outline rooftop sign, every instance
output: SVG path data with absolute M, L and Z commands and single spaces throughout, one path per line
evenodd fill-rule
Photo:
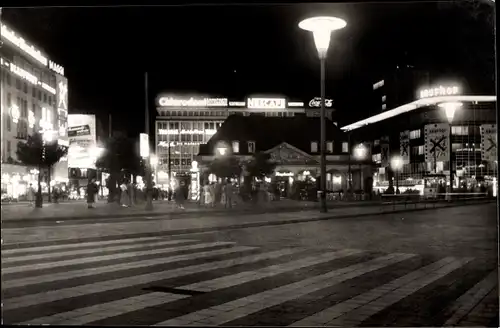
M 2 24 L 0 30 L 0 34 L 2 38 L 7 40 L 14 45 L 37 61 L 60 75 L 64 75 L 64 68 L 61 66 L 49 60 L 42 54 L 40 50 L 36 49 L 33 45 L 28 44 L 23 38 L 17 35 L 13 30 L 9 29 L 6 25 Z
M 444 96 L 450 96 L 457 95 L 461 93 L 459 87 L 455 85 L 449 86 L 444 86 L 441 85 L 430 88 L 422 89 L 419 93 L 419 99 L 426 98 Z
M 285 109 L 286 107 L 286 100 L 283 98 L 248 98 L 247 101 L 247 107 L 250 109 Z
M 159 105 L 163 107 L 228 107 L 228 98 L 194 98 L 192 97 L 188 99 L 181 99 L 170 97 L 161 97 L 159 100 Z
M 314 107 L 318 108 L 321 107 L 321 99 L 320 97 L 316 97 L 309 101 L 309 107 L 315 108 Z M 332 107 L 333 103 L 333 99 L 325 99 L 325 107 Z

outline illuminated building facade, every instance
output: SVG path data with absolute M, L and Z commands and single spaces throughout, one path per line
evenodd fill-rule
M 226 98 L 196 96 L 176 96 L 164 94 L 157 97 L 157 109 L 158 115 L 156 119 L 155 130 L 156 153 L 158 160 L 158 184 L 168 184 L 168 171 L 173 175 L 179 174 L 188 174 L 192 166 L 192 162 L 199 151 L 199 145 L 207 143 L 220 127 L 229 115 L 249 116 L 254 115 L 273 117 L 292 117 L 298 115 L 313 117 L 319 116 L 320 108 L 320 102 L 318 98 L 314 98 L 305 103 L 300 101 L 289 101 L 284 97 L 251 97 L 244 100 L 234 100 Z M 333 100 L 327 99 L 325 103 L 328 117 L 331 118 L 333 113 Z
M 0 72 L 1 76 L 0 83 L 1 125 L 1 158 L 2 180 L 2 198 L 22 199 L 26 192 L 26 187 L 31 183 L 37 188 L 36 184 L 38 171 L 34 168 L 25 167 L 19 163 L 16 157 L 17 143 L 26 141 L 28 137 L 36 131 L 49 130 L 53 131 L 53 139 L 58 141 L 61 145 L 68 145 L 67 129 L 68 97 L 68 85 L 67 80 L 64 76 L 64 68 L 52 61 L 45 55 L 7 25 L 1 24 Z M 55 165 L 51 176 L 53 181 L 46 181 L 46 174 L 42 172 L 44 181 L 42 186 L 46 192 L 48 182 L 52 185 L 67 182 L 68 177 L 67 158 L 63 158 L 60 162 Z
M 431 175 L 442 175 L 448 184 L 450 171 L 450 144 L 449 140 L 451 135 L 451 158 L 454 188 L 472 188 L 484 181 L 494 181 L 498 173 L 497 159 L 496 96 L 465 95 L 460 83 L 428 85 L 414 92 L 416 100 L 343 127 L 349 134 L 354 148 L 356 144 L 370 145 L 372 161 L 376 163 L 377 168 L 374 174 L 374 187 L 383 191 L 393 182 L 398 184 L 402 193 L 409 188 L 415 190 L 424 190 L 424 177 Z M 403 161 L 402 167 L 395 171 L 391 166 L 391 159 L 398 155 Z M 452 113 L 448 113 L 442 107 L 445 103 L 462 104 Z

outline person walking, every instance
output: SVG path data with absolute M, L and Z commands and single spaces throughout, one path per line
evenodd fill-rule
M 233 197 L 234 189 L 232 184 L 229 179 L 228 179 L 224 189 L 225 204 L 225 208 L 232 208 Z
M 126 207 L 130 206 L 129 205 L 129 196 L 127 190 L 128 189 L 126 181 L 123 181 L 121 185 L 120 184 L 121 193 L 120 198 L 120 202 L 121 206 Z
M 35 191 L 31 182 L 28 188 L 27 195 L 27 199 L 29 203 L 29 206 L 33 206 L 33 205 L 35 198 Z
M 88 183 L 87 188 L 87 200 L 88 208 L 95 208 L 94 206 L 95 200 L 95 196 L 98 190 L 97 186 L 95 182 L 97 180 L 93 179 Z

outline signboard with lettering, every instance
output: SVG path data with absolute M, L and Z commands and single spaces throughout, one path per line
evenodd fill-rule
M 444 86 L 440 85 L 435 87 L 425 88 L 420 90 L 418 96 L 420 99 L 433 97 L 448 96 L 457 95 L 461 93 L 460 88 L 456 85 L 452 85 Z
M 247 103 L 247 107 L 250 109 L 285 109 L 286 107 L 286 100 L 283 98 L 248 98 Z
M 183 99 L 171 97 L 160 97 L 158 101 L 159 106 L 166 107 L 228 107 L 228 98 L 197 98 L 191 97 L 187 99 Z
M 95 163 L 91 155 L 92 150 L 96 145 L 96 120 L 94 115 L 70 114 L 72 115 L 68 115 L 68 136 L 69 140 L 68 163 L 69 168 L 88 168 L 95 169 Z
M 402 159 L 404 164 L 408 164 L 410 161 L 410 140 L 409 135 L 410 137 L 410 132 L 411 131 L 407 130 L 406 131 L 400 132 L 400 155 Z
M 314 108 L 320 108 L 321 106 L 321 97 L 316 97 L 309 101 L 309 107 Z M 329 108 L 333 106 L 333 99 L 325 99 L 325 107 L 327 107 Z
M 497 141 L 498 137 L 497 132 L 497 125 L 495 124 L 480 125 L 481 135 L 481 148 L 482 160 L 487 161 L 497 161 Z
M 440 162 L 449 161 L 450 141 L 449 143 L 450 128 L 449 124 L 445 123 L 438 124 L 432 124 L 426 125 L 424 129 L 425 137 L 425 161 L 435 163 Z

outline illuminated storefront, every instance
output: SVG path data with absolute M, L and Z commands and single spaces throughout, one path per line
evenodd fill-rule
M 377 165 L 373 183 L 375 188 L 384 191 L 391 185 L 396 186 L 397 181 L 401 192 L 412 189 L 415 193 L 423 193 L 425 178 L 434 175 L 443 176 L 443 185 L 449 185 L 450 165 L 450 150 L 452 162 L 453 187 L 470 190 L 480 185 L 486 176 L 496 176 L 498 172 L 496 161 L 497 155 L 496 96 L 480 95 L 467 95 L 459 83 L 438 83 L 434 85 L 427 85 L 417 90 L 414 101 L 341 128 L 350 134 L 352 143 L 366 142 L 371 144 L 372 159 Z M 403 161 L 402 167 L 396 170 L 391 167 L 391 159 L 398 155 Z M 446 104 L 458 104 L 451 111 Z
M 0 85 L 1 106 L 2 114 L 1 142 L 2 198 L 24 199 L 29 183 L 37 184 L 37 174 L 32 173 L 34 168 L 27 168 L 17 161 L 16 153 L 17 143 L 26 141 L 28 137 L 36 131 L 53 131 L 54 138 L 61 145 L 68 146 L 67 131 L 67 119 L 68 85 L 67 80 L 64 76 L 64 68 L 51 60 L 8 26 L 3 23 L 0 30 L 3 45 L 0 49 L 0 68 L 1 74 Z M 48 182 L 52 185 L 67 182 L 68 175 L 67 168 L 67 157 L 63 159 L 53 167 L 52 181 L 46 181 L 47 174 L 42 172 L 43 185 L 46 191 Z
M 157 99 L 157 110 L 159 115 L 156 120 L 156 153 L 158 158 L 158 185 L 168 184 L 169 170 L 171 175 L 179 173 L 189 174 L 194 158 L 198 154 L 200 145 L 208 142 L 215 134 L 227 117 L 231 115 L 240 115 L 244 116 L 257 115 L 272 117 L 292 117 L 296 115 L 319 116 L 320 104 L 318 98 L 314 98 L 307 102 L 295 101 L 289 101 L 284 97 L 250 97 L 242 101 L 225 98 L 209 97 L 196 97 L 165 95 L 160 95 Z M 333 110 L 333 99 L 326 99 L 327 116 L 331 117 Z

